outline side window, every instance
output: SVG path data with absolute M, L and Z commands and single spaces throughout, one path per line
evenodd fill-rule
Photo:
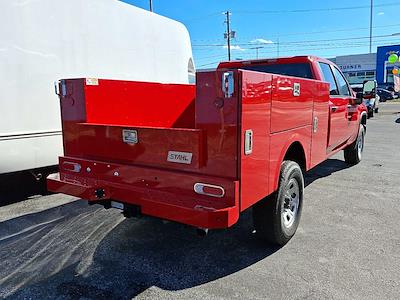
M 339 70 L 335 67 L 334 68 L 334 74 L 336 78 L 339 89 L 339 94 L 345 96 L 349 96 L 351 95 L 346 81 L 345 79 Z
M 319 63 L 319 66 L 323 75 L 323 79 L 330 84 L 330 95 L 337 95 L 339 94 L 338 89 L 334 76 L 330 67 L 329 64 L 323 63 Z

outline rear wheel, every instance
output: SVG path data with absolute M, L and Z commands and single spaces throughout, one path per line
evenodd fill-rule
M 299 165 L 293 161 L 283 161 L 281 168 L 278 190 L 253 206 L 253 220 L 257 236 L 268 241 L 273 244 L 284 245 L 292 238 L 296 231 L 300 220 L 304 189 L 304 181 L 302 171 Z
M 352 164 L 357 164 L 361 161 L 364 147 L 365 134 L 365 130 L 364 125 L 360 124 L 359 132 L 356 141 L 351 144 L 344 149 L 344 158 L 347 163 Z
M 379 109 L 378 107 L 374 109 L 374 113 L 378 113 Z

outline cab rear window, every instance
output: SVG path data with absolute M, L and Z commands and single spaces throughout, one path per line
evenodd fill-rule
M 311 68 L 309 63 L 289 63 L 287 64 L 279 64 L 257 65 L 248 65 L 240 67 L 240 69 L 252 70 L 254 71 L 284 75 L 304 78 L 313 79 Z

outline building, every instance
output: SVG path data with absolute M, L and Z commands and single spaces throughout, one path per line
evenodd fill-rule
M 330 60 L 338 65 L 338 66 L 347 78 L 350 84 L 355 84 L 362 83 L 366 80 L 374 80 L 376 76 L 376 71 L 377 53 L 369 53 L 367 54 L 348 55 L 342 56 L 338 56 L 334 58 L 330 58 Z
M 395 67 L 400 69 L 400 61 L 393 63 L 389 63 L 388 58 L 391 54 L 397 54 L 400 58 L 400 45 L 392 45 L 386 46 L 377 47 L 377 52 L 375 53 L 362 54 L 339 56 L 328 59 L 337 64 L 347 78 L 350 84 L 358 84 L 362 83 L 366 80 L 374 80 L 376 79 L 379 86 L 388 87 L 393 86 L 393 75 L 392 71 Z
M 390 46 L 383 46 L 377 48 L 376 69 L 376 79 L 379 86 L 383 86 L 387 87 L 389 86 L 393 86 L 393 74 L 392 72 L 395 67 L 400 68 L 400 60 L 395 63 L 389 63 L 388 58 L 391 54 L 396 54 L 400 57 L 400 45 L 392 45 Z

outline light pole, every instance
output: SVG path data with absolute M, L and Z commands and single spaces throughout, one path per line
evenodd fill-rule
M 153 12 L 153 7 L 152 0 L 149 0 L 149 7 L 151 12 Z
M 369 53 L 372 53 L 372 31 L 373 15 L 373 0 L 371 0 L 370 9 L 370 29 L 369 46 Z

